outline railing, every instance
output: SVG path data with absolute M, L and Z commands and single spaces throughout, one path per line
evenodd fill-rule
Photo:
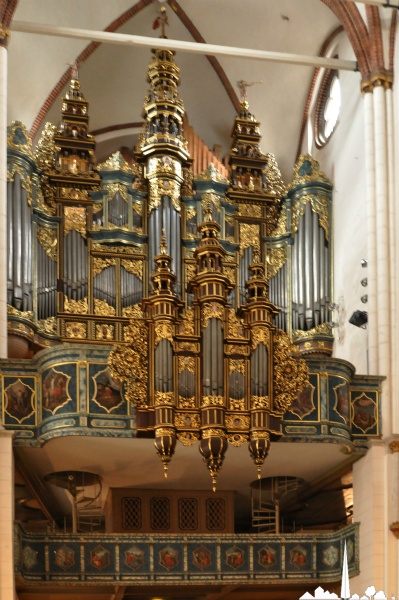
M 332 533 L 305 533 L 285 535 L 248 535 L 244 534 L 194 535 L 153 534 L 149 535 L 107 534 L 65 534 L 61 533 L 43 534 L 25 533 L 20 524 L 15 524 L 15 571 L 26 582 L 79 582 L 150 585 L 159 582 L 170 584 L 206 582 L 208 584 L 224 582 L 263 583 L 268 580 L 274 583 L 340 581 L 344 542 L 347 542 L 349 571 L 353 576 L 359 573 L 359 538 L 358 525 L 354 524 Z

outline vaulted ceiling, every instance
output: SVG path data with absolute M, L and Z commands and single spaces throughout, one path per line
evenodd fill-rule
M 79 57 L 81 88 L 90 105 L 91 130 L 98 131 L 98 157 L 100 161 L 121 146 L 133 147 L 139 128 L 133 124 L 140 123 L 143 101 L 147 91 L 146 74 L 150 53 L 148 48 L 132 48 L 104 43 L 94 49 L 91 45 L 83 58 L 81 53 L 90 45 L 89 41 L 29 34 L 13 31 L 9 48 L 8 121 L 19 119 L 37 134 L 45 121 L 58 122 L 64 85 L 59 83 L 73 61 Z M 220 144 L 224 153 L 228 151 L 238 92 L 237 81 L 262 82 L 248 88 L 250 110 L 262 124 L 262 150 L 275 153 L 286 182 L 290 179 L 298 143 L 305 104 L 314 69 L 309 67 L 221 56 L 216 59 L 178 51 L 175 59 L 181 70 L 181 93 L 190 123 L 209 147 Z M 320 0 L 217 0 L 170 0 L 167 5 L 169 24 L 166 34 L 170 39 L 192 41 L 304 55 L 317 56 L 324 41 L 340 25 L 333 12 Z M 100 3 L 95 0 L 56 2 L 49 0 L 20 0 L 13 20 L 92 30 L 109 30 L 121 33 L 158 37 L 159 32 L 152 29 L 162 3 L 157 0 L 116 0 Z M 48 109 L 38 116 L 44 105 Z M 58 86 L 58 94 L 51 92 Z

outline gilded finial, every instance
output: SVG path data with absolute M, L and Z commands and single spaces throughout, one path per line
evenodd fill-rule
M 259 263 L 260 261 L 260 249 L 259 244 L 255 239 L 253 247 L 253 262 L 255 263 Z
M 79 79 L 79 74 L 78 61 L 76 60 L 72 63 L 67 63 L 70 65 L 71 69 L 71 88 L 75 90 L 79 90 L 80 86 Z
M 212 213 L 211 198 L 211 194 L 207 193 L 202 196 L 202 202 L 204 217 L 204 222 L 207 222 L 212 221 Z
M 166 463 L 164 463 L 164 477 L 167 478 L 168 478 L 168 464 Z
M 163 5 L 160 10 L 160 15 L 154 20 L 153 25 L 153 29 L 155 30 L 159 28 L 161 28 L 161 33 L 160 37 L 162 38 L 166 38 L 165 31 L 165 27 L 169 25 L 168 20 L 166 9 Z

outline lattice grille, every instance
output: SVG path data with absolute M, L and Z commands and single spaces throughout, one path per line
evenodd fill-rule
M 150 499 L 151 529 L 155 530 L 168 530 L 170 527 L 170 499 L 163 497 L 155 497 Z
M 122 525 L 123 529 L 128 530 L 140 530 L 142 527 L 142 506 L 141 499 L 137 497 L 126 497 L 122 499 Z
M 178 501 L 178 505 L 179 527 L 182 530 L 198 530 L 198 500 L 194 498 L 180 498 Z
M 225 521 L 226 511 L 225 500 L 222 498 L 208 498 L 206 501 L 206 522 L 208 530 L 220 530 L 225 528 Z

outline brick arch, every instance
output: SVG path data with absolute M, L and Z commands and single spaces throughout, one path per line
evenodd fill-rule
M 353 2 L 344 0 L 321 0 L 336 16 L 342 24 L 354 51 L 362 77 L 363 81 L 368 80 L 372 70 L 371 64 L 370 39 L 366 25 L 358 9 Z M 377 11 L 378 15 L 378 9 L 374 7 Z
M 370 66 L 372 72 L 377 72 L 383 70 L 384 68 L 383 46 L 382 39 L 381 25 L 378 7 L 373 7 L 366 4 L 366 14 L 369 26 L 370 50 Z

